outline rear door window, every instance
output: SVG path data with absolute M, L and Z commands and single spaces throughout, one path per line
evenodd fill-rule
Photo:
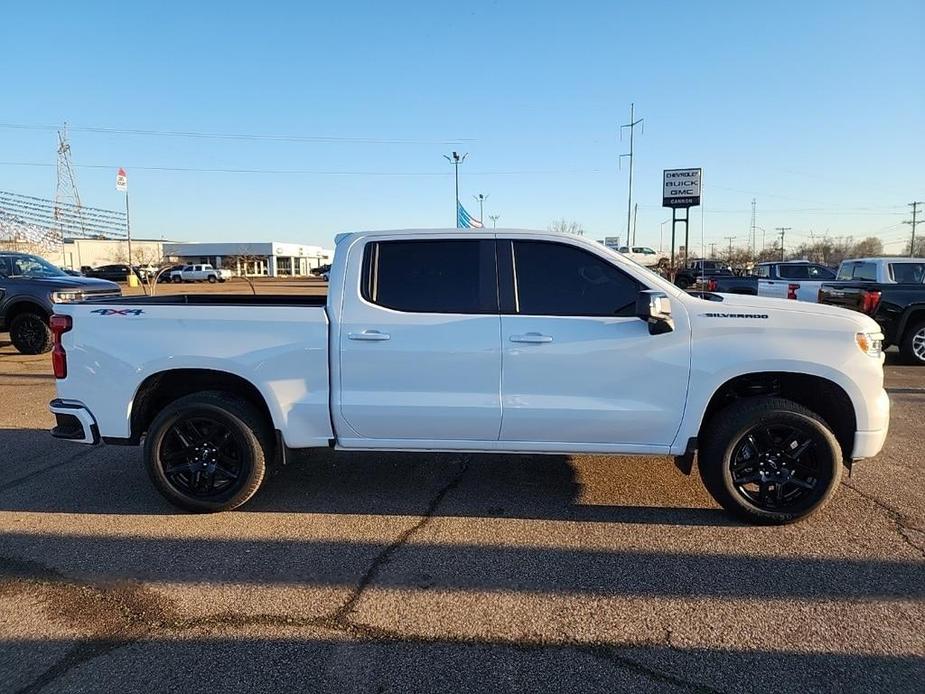
M 579 316 L 610 317 L 635 315 L 635 305 L 640 286 L 636 280 L 602 258 L 588 251 L 568 244 L 542 241 L 515 241 L 513 243 L 513 265 L 515 277 L 515 310 L 522 315 Z
M 760 278 L 769 278 L 769 265 L 759 265 L 757 269 L 757 276 Z
M 810 265 L 808 268 L 808 275 L 810 279 L 817 280 L 829 280 L 834 279 L 836 275 L 830 268 L 820 265 Z
M 876 266 L 874 263 L 863 262 L 855 265 L 853 273 L 853 279 L 863 281 L 876 281 L 877 277 Z
M 903 262 L 905 263 L 891 263 L 889 266 L 892 279 L 898 283 L 923 283 L 925 280 L 925 263 Z
M 498 313 L 498 290 L 494 240 L 477 239 L 439 240 L 381 241 L 367 244 L 364 253 L 361 294 L 367 301 L 386 308 L 407 312 L 465 314 Z
M 808 265 L 802 264 L 783 264 L 778 266 L 778 275 L 783 279 L 794 280 L 809 279 Z

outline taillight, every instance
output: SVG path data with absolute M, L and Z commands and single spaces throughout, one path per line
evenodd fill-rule
M 881 292 L 877 290 L 862 290 L 861 311 L 869 315 L 873 315 L 878 307 L 881 297 Z
M 796 283 L 789 283 L 788 288 L 787 299 L 793 300 L 797 300 L 797 292 L 801 286 Z
M 62 342 L 62 334 L 72 329 L 72 318 L 69 316 L 55 314 L 51 316 L 49 323 L 53 338 L 52 361 L 54 376 L 58 379 L 64 379 L 67 375 L 67 357 Z
M 718 284 L 716 279 L 715 278 L 711 278 L 708 282 L 708 291 L 711 292 L 715 292 Z

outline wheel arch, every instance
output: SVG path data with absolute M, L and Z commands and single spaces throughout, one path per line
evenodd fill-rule
M 266 398 L 254 384 L 241 376 L 230 372 L 206 368 L 182 368 L 160 371 L 150 375 L 144 379 L 137 389 L 130 405 L 130 442 L 137 444 L 158 412 L 172 402 L 186 395 L 207 390 L 224 391 L 240 397 L 254 405 L 265 418 L 271 429 L 277 429 L 274 418 Z
M 697 432 L 699 436 L 710 424 L 712 418 L 724 408 L 743 398 L 760 397 L 781 397 L 800 404 L 818 415 L 832 430 L 839 443 L 846 464 L 850 464 L 857 424 L 855 409 L 851 398 L 842 386 L 830 379 L 814 374 L 783 371 L 763 371 L 737 375 L 728 379 L 715 389 L 700 419 Z
M 41 316 L 47 323 L 51 313 L 49 309 L 33 298 L 25 298 L 13 299 L 4 309 L 5 322 L 8 327 L 14 318 L 24 313 L 35 313 Z

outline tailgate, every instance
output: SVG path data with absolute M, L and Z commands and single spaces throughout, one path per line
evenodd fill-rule
M 824 304 L 837 306 L 856 311 L 861 311 L 862 287 L 855 285 L 854 286 L 839 284 L 827 283 L 821 285 L 818 292 L 818 302 Z

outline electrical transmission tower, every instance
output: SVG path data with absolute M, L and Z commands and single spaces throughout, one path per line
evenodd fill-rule
M 63 243 L 64 231 L 67 221 L 77 221 L 82 236 L 86 235 L 83 213 L 77 182 L 71 159 L 71 149 L 67 137 L 67 124 L 65 123 L 63 129 L 58 131 L 57 168 L 57 178 L 55 198 L 54 217 L 55 227 L 49 232 L 55 236 L 51 240 L 55 245 Z M 76 216 L 76 220 L 68 219 Z

